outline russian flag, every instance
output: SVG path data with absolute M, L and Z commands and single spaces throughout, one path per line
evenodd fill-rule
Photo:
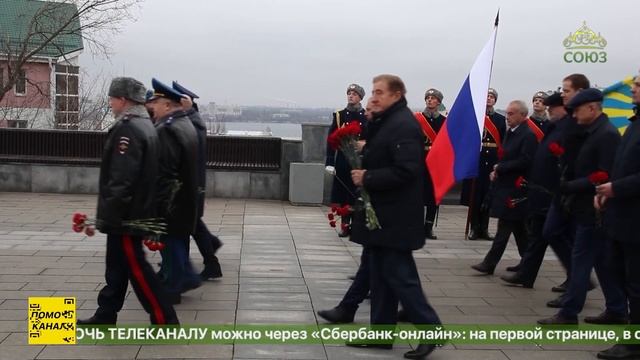
M 427 156 L 426 163 L 432 178 L 436 203 L 439 204 L 446 193 L 456 182 L 465 179 L 478 176 L 479 158 L 481 147 L 482 131 L 484 127 L 487 95 L 491 76 L 493 58 L 497 31 L 498 17 L 496 17 L 495 27 L 489 40 L 485 45 L 472 67 L 470 72 L 457 96 L 443 125 Z

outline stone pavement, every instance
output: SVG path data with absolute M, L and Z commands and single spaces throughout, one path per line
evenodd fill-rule
M 79 195 L 0 193 L 0 359 L 365 359 L 400 359 L 410 345 L 397 344 L 392 351 L 355 349 L 342 346 L 237 345 L 205 346 L 26 346 L 27 297 L 32 296 L 75 296 L 78 300 L 78 317 L 90 316 L 96 308 L 97 291 L 103 286 L 105 236 L 100 234 L 90 238 L 71 232 L 71 213 L 78 211 L 94 215 L 96 196 Z M 355 272 L 361 251 L 360 247 L 337 237 L 326 221 L 326 207 L 296 207 L 276 201 L 208 199 L 205 221 L 225 244 L 219 252 L 224 273 L 222 280 L 206 282 L 201 288 L 187 293 L 176 308 L 182 324 L 234 324 L 275 323 L 308 324 L 320 322 L 315 311 L 335 306 L 350 283 L 347 277 Z M 506 266 L 516 264 L 518 257 L 514 244 L 510 245 L 494 276 L 479 276 L 468 266 L 481 260 L 491 244 L 485 241 L 463 241 L 465 208 L 445 205 L 441 210 L 437 229 L 438 241 L 430 241 L 425 248 L 414 253 L 426 294 L 445 323 L 527 324 L 553 314 L 544 304 L 555 295 L 548 289 L 564 280 L 562 269 L 552 257 L 546 260 L 534 290 L 504 286 L 498 278 Z M 447 346 L 433 354 L 429 359 L 517 360 L 522 359 L 595 359 L 595 352 L 604 347 L 532 346 Z M 146 323 L 148 318 L 131 291 L 118 320 L 122 323 Z M 599 313 L 602 303 L 601 291 L 592 291 L 582 316 Z M 366 301 L 357 314 L 357 323 L 368 323 L 369 305 Z M 192 258 L 198 269 L 202 267 L 196 247 L 192 246 Z M 159 254 L 151 253 L 150 262 L 159 263 Z

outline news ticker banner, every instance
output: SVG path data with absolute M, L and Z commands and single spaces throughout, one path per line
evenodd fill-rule
M 640 344 L 640 326 L 606 326 L 588 325 L 562 326 L 459 324 L 432 326 L 399 325 L 395 326 L 335 325 L 326 324 L 298 325 L 281 324 L 257 325 L 191 325 L 169 326 L 132 325 L 106 326 L 76 326 L 76 299 L 72 297 L 30 297 L 28 307 L 28 344 L 41 345 L 71 345 L 76 344 L 89 345 L 93 344 L 110 345 L 149 345 L 172 344 L 178 345 L 245 344 L 344 344 L 348 342 L 376 344 L 408 343 L 457 344 L 526 344 L 547 345 L 551 344 L 584 345 Z

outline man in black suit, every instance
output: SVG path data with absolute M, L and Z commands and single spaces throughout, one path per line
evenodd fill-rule
M 398 302 L 402 304 L 410 321 L 417 325 L 435 325 L 441 323 L 437 314 L 427 301 L 423 292 L 412 252 L 424 246 L 425 242 L 423 223 L 423 194 L 426 171 L 424 160 L 424 138 L 405 99 L 406 89 L 401 79 L 393 75 L 381 75 L 374 78 L 371 102 L 374 119 L 369 125 L 369 135 L 363 151 L 363 170 L 351 170 L 353 184 L 364 188 L 369 194 L 381 227 L 367 232 L 366 245 L 370 251 L 371 293 L 371 325 L 396 325 Z M 416 349 L 406 353 L 404 358 L 423 359 L 437 347 L 432 344 L 420 344 Z
M 588 320 L 592 323 L 614 324 L 626 322 L 627 308 L 624 292 L 614 281 L 610 270 L 605 262 L 606 255 L 610 250 L 599 222 L 599 217 L 594 208 L 595 185 L 599 185 L 592 175 L 598 172 L 611 173 L 615 153 L 620 140 L 620 133 L 610 122 L 607 116 L 602 110 L 603 95 L 599 90 L 592 88 L 581 91 L 567 104 L 581 131 L 575 134 L 581 144 L 574 161 L 570 163 L 563 176 L 559 191 L 563 194 L 562 204 L 575 225 L 575 233 L 572 251 L 571 268 L 568 288 L 562 302 L 562 307 L 557 314 L 549 318 L 539 320 L 538 323 L 545 325 L 560 324 L 578 324 L 577 315 L 581 312 L 585 302 L 591 271 L 594 267 L 606 301 L 606 311 L 598 317 Z
M 636 231 L 628 231 L 637 227 L 637 223 L 640 218 L 640 158 L 638 154 L 640 147 L 640 123 L 638 119 L 637 107 L 640 103 L 640 77 L 635 77 L 632 89 L 632 99 L 636 107 L 636 114 L 630 119 L 631 123 L 627 128 L 617 150 L 611 174 L 611 181 L 596 187 L 597 194 L 594 202 L 595 208 L 606 210 L 605 221 L 606 229 L 612 240 L 612 252 L 609 264 L 614 267 L 614 279 L 625 289 L 628 300 L 630 325 L 640 325 L 640 261 L 640 234 Z M 599 359 L 627 359 L 640 358 L 640 346 L 636 344 L 618 344 L 597 354 Z
M 520 255 L 523 255 L 527 245 L 527 238 L 525 222 L 526 210 L 526 193 L 524 189 L 516 185 L 516 180 L 520 177 L 526 177 L 536 150 L 537 142 L 536 137 L 527 125 L 528 108 L 523 101 L 517 100 L 511 102 L 507 108 L 507 129 L 503 143 L 503 156 L 494 167 L 493 171 L 490 175 L 490 179 L 495 185 L 491 208 L 491 216 L 498 218 L 498 229 L 491 248 L 481 263 L 472 266 L 473 269 L 486 274 L 493 274 L 495 268 L 504 253 L 510 236 L 514 234 Z

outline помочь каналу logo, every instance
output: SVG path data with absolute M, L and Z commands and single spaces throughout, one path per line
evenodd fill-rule
M 607 42 L 601 34 L 591 30 L 587 25 L 585 20 L 582 25 L 575 33 L 571 33 L 563 41 L 563 45 L 567 51 L 564 53 L 563 58 L 566 63 L 603 63 L 607 62 L 607 53 L 603 50 L 607 46 Z

